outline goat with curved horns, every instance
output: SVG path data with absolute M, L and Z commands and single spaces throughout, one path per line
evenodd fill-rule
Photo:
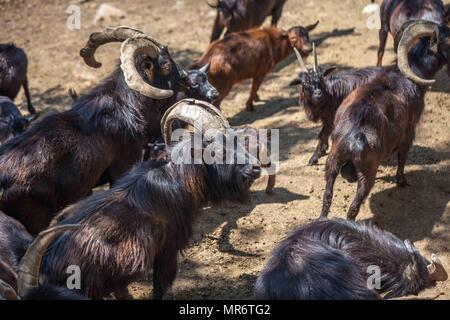
M 157 140 L 161 135 L 160 121 L 165 111 L 176 101 L 180 80 L 178 68 L 165 47 L 150 37 L 135 29 L 124 27 L 120 27 L 91 35 L 86 47 L 81 50 L 81 54 L 89 66 L 100 67 L 100 63 L 95 60 L 94 53 L 99 46 L 110 42 L 123 42 L 120 56 L 121 64 L 106 80 L 75 100 L 70 110 L 61 113 L 49 115 L 21 135 L 14 138 L 0 148 L 0 210 L 17 219 L 34 235 L 46 228 L 56 213 L 68 205 L 91 194 L 93 187 L 107 183 L 113 184 L 138 162 L 142 160 L 142 152 L 151 135 Z
M 169 162 L 145 162 L 137 166 L 118 182 L 110 190 L 99 192 L 63 210 L 55 219 L 51 225 L 80 223 L 80 228 L 59 237 L 47 252 L 43 259 L 41 275 L 44 283 L 61 284 L 65 282 L 66 268 L 71 265 L 80 265 L 82 275 L 82 291 L 91 299 L 99 299 L 115 293 L 117 297 L 125 297 L 127 284 L 145 278 L 153 268 L 153 296 L 158 299 L 162 298 L 176 277 L 178 254 L 186 248 L 192 235 L 193 223 L 201 208 L 208 204 L 218 205 L 224 201 L 243 202 L 250 200 L 249 188 L 260 175 L 261 169 L 258 163 L 254 164 L 250 155 L 244 154 L 247 164 L 238 164 L 236 150 L 227 150 L 221 142 L 225 139 L 235 138 L 228 122 L 218 109 L 211 105 L 200 101 L 185 100 L 176 104 L 166 112 L 162 120 L 162 131 L 166 144 L 174 148 L 179 156 L 177 160 L 172 156 Z M 194 127 L 195 135 L 200 135 L 201 146 L 192 145 L 192 138 L 176 143 L 172 143 L 172 124 L 176 121 L 182 121 Z M 194 164 L 194 155 L 205 150 L 215 143 L 219 145 L 216 154 L 234 151 L 227 164 L 210 163 L 202 159 L 200 164 Z

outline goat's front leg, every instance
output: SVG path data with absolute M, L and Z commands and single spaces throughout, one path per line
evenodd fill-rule
M 312 166 L 317 164 L 319 159 L 324 156 L 325 156 L 329 146 L 328 142 L 329 140 L 329 136 L 331 135 L 332 127 L 333 126 L 324 125 L 321 130 L 319 134 L 319 141 L 316 149 L 313 155 L 309 161 L 308 165 Z
M 388 31 L 381 29 L 379 32 L 379 45 L 377 65 L 379 67 L 381 67 L 386 45 L 388 35 Z
M 254 111 L 254 107 L 253 102 L 256 101 L 257 97 L 259 99 L 258 95 L 257 93 L 264 79 L 264 76 L 259 76 L 254 78 L 253 78 L 251 91 L 250 96 L 246 104 L 246 108 L 248 112 Z
M 164 296 L 172 284 L 175 279 L 177 272 L 177 257 L 178 251 L 174 248 L 169 246 L 161 249 L 160 253 L 156 256 L 154 261 L 153 278 L 153 298 L 156 300 L 161 300 Z
M 397 185 L 401 187 L 405 187 L 409 185 L 406 178 L 404 174 L 405 165 L 407 160 L 408 154 L 413 142 L 412 143 L 412 139 L 411 139 L 406 142 L 399 148 L 398 155 L 398 164 L 396 176 L 396 181 Z
M 28 110 L 30 114 L 36 114 L 36 110 L 33 106 L 31 100 L 31 96 L 29 88 L 28 79 L 26 76 L 23 86 L 24 92 L 26 97 Z

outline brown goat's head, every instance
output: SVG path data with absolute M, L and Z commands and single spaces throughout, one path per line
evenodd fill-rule
M 398 66 L 401 72 L 405 74 L 410 79 L 420 85 L 429 85 L 434 84 L 435 80 L 424 79 L 415 74 L 410 65 L 409 58 L 409 54 L 412 47 L 422 39 L 430 39 L 427 43 L 429 47 L 427 49 L 430 54 L 434 55 L 441 64 L 447 65 L 448 74 L 450 75 L 450 28 L 446 25 L 440 25 L 434 22 L 422 20 L 406 22 L 402 27 L 396 39 L 396 43 L 398 59 Z
M 306 27 L 300 26 L 292 27 L 287 31 L 287 35 L 292 46 L 300 52 L 303 57 L 307 57 L 313 50 L 312 44 L 311 42 L 309 33 L 316 28 L 319 23 L 319 20 L 314 24 L 310 25 Z
M 323 109 L 329 101 L 329 98 L 325 78 L 335 70 L 335 67 L 331 67 L 326 69 L 319 66 L 315 46 L 313 43 L 314 59 L 314 65 L 313 69 L 308 69 L 305 64 L 299 52 L 295 49 L 294 49 L 302 69 L 299 75 L 290 84 L 290 86 L 300 85 L 300 100 L 308 106 L 305 110 L 309 119 L 312 121 L 318 121 L 322 115 Z

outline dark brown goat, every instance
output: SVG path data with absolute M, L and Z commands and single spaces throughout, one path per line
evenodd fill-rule
M 440 25 L 444 23 L 446 14 L 442 0 L 384 0 L 381 6 L 380 17 L 381 15 L 381 28 L 379 32 L 380 42 L 378 53 L 378 57 L 377 66 L 382 66 L 382 62 L 384 54 L 387 38 L 389 33 L 395 38 L 403 25 L 408 21 L 417 20 L 423 20 L 435 22 Z
M 316 24 L 305 27 L 298 26 L 285 31 L 276 27 L 270 27 L 262 29 L 253 29 L 245 32 L 235 33 L 229 35 L 223 39 L 212 43 L 205 53 L 197 63 L 193 64 L 190 68 L 198 68 L 209 63 L 211 64 L 209 72 L 209 79 L 211 83 L 220 93 L 219 98 L 213 103 L 218 107 L 220 107 L 221 102 L 228 94 L 234 85 L 246 79 L 253 79 L 250 96 L 246 104 L 247 111 L 254 111 L 253 102 L 259 100 L 257 92 L 267 74 L 280 62 L 289 56 L 293 51 L 293 47 L 297 48 L 305 59 L 312 51 L 312 46 L 309 37 L 309 33 L 318 25 L 318 21 Z
M 206 2 L 212 7 L 217 9 L 217 13 L 211 37 L 211 42 L 219 39 L 224 29 L 225 29 L 225 36 L 230 33 L 243 31 L 260 26 L 270 14 L 272 17 L 272 26 L 276 26 L 282 14 L 283 8 L 287 0 L 210 0 Z
M 13 100 L 17 97 L 21 87 L 23 87 L 27 101 L 29 114 L 35 114 L 36 111 L 31 102 L 31 98 L 28 83 L 27 73 L 28 65 L 28 60 L 24 51 L 12 44 L 0 44 L 0 96 L 5 96 Z
M 271 258 L 258 279 L 254 291 L 256 300 L 349 300 L 388 299 L 417 294 L 424 289 L 435 286 L 437 281 L 447 281 L 448 275 L 437 256 L 433 253 L 431 261 L 427 261 L 410 241 L 403 241 L 391 234 L 366 223 L 357 223 L 338 219 L 332 220 L 327 219 L 314 222 L 297 230 L 280 243 L 274 251 Z M 376 280 L 376 267 L 379 271 L 379 278 Z
M 59 237 L 45 255 L 42 264 L 42 278 L 45 283 L 62 284 L 66 275 L 65 270 L 69 265 L 76 265 L 81 268 L 82 280 L 82 291 L 91 298 L 98 299 L 105 297 L 114 292 L 122 294 L 131 282 L 143 279 L 153 270 L 153 293 L 155 298 L 161 299 L 176 277 L 177 269 L 177 254 L 186 248 L 192 233 L 193 223 L 201 208 L 209 203 L 218 205 L 224 201 L 243 202 L 249 200 L 249 188 L 254 180 L 259 177 L 262 169 L 244 154 L 248 164 L 240 164 L 235 156 L 233 160 L 225 164 L 213 163 L 207 164 L 203 157 L 194 159 L 201 161 L 197 164 L 191 164 L 195 153 L 203 156 L 204 148 L 218 142 L 217 152 L 224 152 L 224 158 L 229 150 L 223 150 L 223 139 L 234 139 L 233 130 L 229 131 L 229 124 L 219 111 L 211 105 L 187 100 L 178 103 L 165 114 L 162 126 L 166 143 L 172 147 L 177 156 L 171 155 L 169 162 L 145 162 L 137 166 L 108 191 L 100 192 L 67 208 L 52 223 L 76 223 L 82 225 L 79 229 Z M 192 140 L 188 139 L 172 145 L 172 123 L 176 120 L 183 121 L 196 128 L 195 137 L 203 138 L 197 134 L 204 134 L 204 139 L 200 146 L 192 148 Z M 207 133 L 212 129 L 217 130 L 221 134 L 212 136 Z M 203 131 L 199 127 L 199 121 L 203 121 Z
M 86 299 L 76 292 L 65 287 L 58 287 L 51 285 L 39 285 L 39 273 L 42 257 L 46 249 L 58 235 L 68 230 L 73 230 L 79 226 L 60 226 L 44 231 L 34 239 L 18 221 L 6 215 L 0 211 L 0 300 L 15 300 L 19 299 L 28 300 L 75 300 Z
M 401 35 L 398 46 L 398 66 L 389 67 L 371 81 L 359 87 L 347 97 L 337 111 L 332 138 L 333 144 L 326 165 L 326 188 L 323 200 L 322 216 L 327 216 L 332 202 L 334 183 L 340 171 L 343 177 L 352 182 L 358 182 L 356 196 L 348 211 L 347 219 L 355 219 L 363 202 L 366 198 L 374 184 L 378 167 L 382 161 L 397 153 L 398 157 L 397 182 L 400 186 L 407 186 L 407 181 L 403 173 L 408 153 L 415 137 L 415 129 L 424 108 L 424 97 L 429 84 L 434 81 L 422 79 L 432 77 L 445 65 L 450 68 L 450 29 L 445 25 L 440 25 L 426 21 L 413 21 L 405 24 L 401 31 Z
M 321 157 L 325 156 L 328 149 L 329 138 L 332 132 L 336 111 L 344 99 L 356 88 L 374 78 L 378 73 L 383 72 L 383 68 L 370 68 L 358 70 L 340 72 L 331 74 L 335 70 L 335 66 L 325 69 L 318 65 L 317 56 L 314 52 L 315 61 L 313 69 L 307 69 L 306 65 L 298 52 L 296 52 L 302 71 L 295 80 L 291 82 L 290 86 L 296 85 L 300 85 L 300 104 L 302 104 L 308 119 L 314 122 L 321 121 L 322 127 L 318 137 L 319 141 L 316 150 L 309 161 L 309 165 L 316 165 Z
M 99 85 L 86 94 L 79 97 L 74 103 L 71 110 L 47 116 L 20 136 L 14 138 L 0 148 L 0 209 L 20 221 L 34 235 L 46 228 L 54 215 L 69 204 L 89 195 L 94 187 L 108 182 L 113 183 L 142 159 L 142 151 L 149 137 L 161 137 L 160 120 L 165 110 L 175 102 L 180 77 L 177 67 L 164 47 L 141 32 L 127 27 L 121 27 L 92 35 L 87 45 L 81 52 L 87 64 L 94 67 L 102 65 L 93 59 L 96 48 L 104 43 L 125 41 L 122 47 L 121 67 L 117 69 Z
M 14 137 L 24 132 L 28 128 L 32 121 L 36 120 L 40 116 L 37 113 L 26 116 L 22 115 L 17 107 L 11 99 L 7 97 L 0 96 L 0 145 L 5 143 Z

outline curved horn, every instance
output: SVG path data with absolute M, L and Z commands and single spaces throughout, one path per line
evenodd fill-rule
M 318 25 L 320 21 L 319 20 L 315 23 L 305 27 L 308 31 L 311 31 L 315 29 Z
M 140 35 L 145 34 L 141 31 L 130 27 L 125 26 L 121 26 L 116 28 L 107 28 L 105 31 L 101 32 L 92 33 L 85 47 L 80 50 L 80 54 L 84 60 L 87 65 L 93 68 L 99 68 L 103 65 L 95 59 L 95 53 L 98 48 L 102 45 L 113 42 L 122 42 L 130 38 Z
M 430 277 L 433 281 L 445 281 L 448 279 L 448 275 L 442 263 L 436 254 L 432 254 L 431 261 L 431 265 L 430 263 L 427 267 Z
M 216 9 L 219 5 L 220 4 L 220 0 L 206 0 L 206 2 L 208 5 L 209 6 L 212 8 Z
M 18 275 L 18 295 L 21 297 L 25 296 L 31 289 L 39 287 L 39 283 L 40 267 L 43 255 L 44 255 L 48 247 L 55 238 L 65 231 L 79 228 L 79 225 L 64 225 L 51 228 L 44 231 L 39 234 L 30 245 L 20 263 Z
M 156 58 L 159 53 L 160 47 L 144 35 L 128 39 L 122 44 L 121 51 L 121 68 L 124 74 L 125 80 L 129 88 L 136 91 L 145 96 L 157 99 L 165 99 L 170 97 L 175 93 L 171 90 L 165 90 L 154 87 L 145 82 L 142 77 L 136 69 L 135 60 L 136 55 L 143 53 L 148 54 L 151 58 Z
M 4 299 L 9 300 L 18 300 L 19 298 L 16 293 L 17 281 L 17 275 L 15 271 L 7 264 L 1 261 L 0 262 L 0 300 Z
M 303 59 L 300 53 L 297 48 L 293 47 L 294 51 L 296 55 L 297 59 L 298 60 L 302 70 L 300 71 L 304 72 L 307 72 L 308 70 L 304 61 L 303 60 Z
M 205 102 L 192 99 L 185 99 L 177 103 L 167 110 L 162 119 L 161 122 L 162 133 L 166 144 L 170 145 L 172 141 L 171 139 L 172 131 L 172 125 L 175 120 L 180 120 L 194 127 L 194 129 L 203 132 L 213 129 L 224 131 L 230 128 L 230 125 L 222 113 L 217 108 L 210 104 Z
M 17 295 L 16 291 L 8 284 L 2 280 L 0 278 L 0 300 L 19 300 L 19 298 Z
M 437 39 L 439 36 L 439 26 L 434 22 L 419 20 L 421 21 L 416 21 L 410 24 L 405 28 L 401 38 L 398 45 L 398 49 L 397 53 L 398 59 L 398 66 L 401 72 L 408 78 L 416 83 L 420 85 L 430 85 L 436 82 L 434 80 L 430 80 L 424 79 L 416 75 L 411 68 L 408 57 L 410 49 L 417 39 L 424 37 L 435 36 Z

